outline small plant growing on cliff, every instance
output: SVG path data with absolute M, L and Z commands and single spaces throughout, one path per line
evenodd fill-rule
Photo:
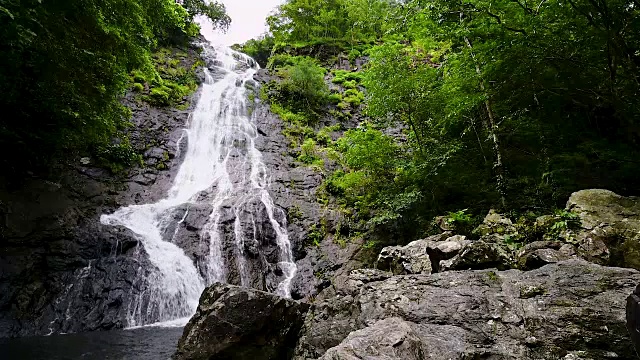
M 296 219 L 300 219 L 304 216 L 303 215 L 300 209 L 297 205 L 292 205 L 288 210 L 288 215 L 289 221 Z
M 372 249 L 376 247 L 377 246 L 377 242 L 373 240 L 369 240 L 363 245 L 363 249 Z
M 307 235 L 308 243 L 309 243 L 314 246 L 319 247 L 322 240 L 325 238 L 326 234 L 326 230 L 325 226 L 321 225 L 320 227 L 316 224 L 312 224 L 309 229 L 309 231 Z

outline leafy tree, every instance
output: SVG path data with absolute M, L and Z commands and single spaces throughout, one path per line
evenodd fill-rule
M 338 107 L 333 113 L 342 118 L 351 116 L 347 97 L 357 109 L 364 89 L 364 109 L 375 126 L 347 132 L 335 148 L 341 167 L 326 180 L 326 189 L 368 229 L 411 239 L 424 233 L 432 216 L 468 208 L 470 214 L 480 214 L 491 208 L 541 212 L 563 205 L 570 193 L 583 188 L 604 187 L 625 194 L 639 194 L 640 174 L 637 170 L 640 138 L 640 106 L 637 100 L 640 90 L 640 3 L 623 0 L 550 0 L 533 3 L 525 0 L 413 0 L 397 1 L 375 0 L 287 0 L 268 21 L 273 42 L 270 61 L 276 67 L 291 66 L 289 54 L 307 54 L 332 66 L 332 56 L 369 57 L 364 71 L 355 73 L 333 69 L 331 81 L 341 89 L 330 98 Z M 279 101 L 292 108 L 294 96 L 284 95 Z M 326 49 L 333 47 L 338 51 L 326 56 Z
M 271 101 L 280 104 L 290 111 L 297 113 L 304 113 L 307 119 L 312 119 L 317 117 L 320 112 L 324 111 L 324 107 L 328 101 L 329 92 L 326 84 L 324 81 L 325 69 L 319 65 L 317 61 L 308 57 L 293 57 L 284 55 L 270 59 L 270 66 L 276 70 L 281 79 L 276 83 L 272 83 L 270 87 L 271 90 L 270 95 Z
M 236 44 L 232 46 L 235 50 L 245 53 L 250 56 L 259 63 L 261 67 L 266 67 L 275 45 L 275 40 L 270 34 L 264 34 L 256 39 L 249 40 L 243 44 Z
M 215 2 L 205 8 L 194 2 L 186 9 L 172 0 L 152 0 L 132 1 L 96 0 L 80 1 L 0 0 L 0 94 L 0 105 L 7 115 L 0 125 L 0 148 L 5 154 L 12 153 L 18 156 L 3 157 L 3 168 L 17 170 L 48 166 L 53 159 L 68 158 L 74 154 L 91 152 L 107 158 L 122 158 L 129 142 L 112 139 L 128 126 L 129 111 L 120 104 L 120 98 L 129 86 L 129 73 L 137 69 L 153 72 L 149 53 L 159 44 L 183 39 L 194 31 L 193 14 L 202 14 L 214 16 L 213 20 L 222 27 L 229 23 L 223 8 Z
M 396 14 L 395 8 L 399 5 L 393 0 L 288 0 L 278 8 L 276 12 L 267 19 L 270 31 L 277 43 L 300 47 L 308 45 L 328 43 L 337 43 L 356 44 L 374 41 L 384 36 L 388 30 L 389 19 Z

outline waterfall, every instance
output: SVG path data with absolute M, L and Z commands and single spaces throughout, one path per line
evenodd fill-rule
M 128 326 L 133 327 L 154 324 L 184 323 L 196 310 L 200 296 L 205 287 L 215 282 L 227 282 L 229 273 L 239 274 L 239 285 L 252 286 L 252 277 L 265 278 L 265 274 L 251 274 L 257 268 L 268 267 L 275 282 L 270 290 L 284 297 L 290 297 L 290 285 L 296 271 L 287 231 L 286 216 L 283 210 L 275 206 L 268 190 L 270 183 L 269 173 L 255 144 L 257 128 L 248 112 L 246 81 L 251 81 L 258 68 L 257 62 L 247 56 L 225 47 L 218 47 L 208 55 L 213 64 L 206 71 L 206 77 L 196 109 L 191 115 L 188 128 L 184 130 L 184 138 L 187 142 L 186 149 L 179 149 L 184 159 L 166 197 L 156 203 L 124 207 L 111 214 L 100 217 L 102 224 L 127 227 L 136 234 L 151 265 L 139 268 L 138 279 L 143 285 L 143 290 L 131 297 L 128 310 Z M 177 241 L 181 227 L 191 212 L 202 208 L 210 209 L 210 214 L 199 232 L 199 248 L 204 249 L 195 262 Z M 269 263 L 266 255 L 252 255 L 256 260 L 247 255 L 248 240 L 252 244 L 271 241 L 278 250 L 276 261 Z M 224 213 L 234 216 L 233 231 L 223 229 Z M 265 240 L 261 226 L 268 226 L 273 239 Z

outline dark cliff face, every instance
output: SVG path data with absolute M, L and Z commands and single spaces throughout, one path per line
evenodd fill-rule
M 150 202 L 161 198 L 168 188 L 180 162 L 179 151 L 185 144 L 179 146 L 190 109 L 182 111 L 170 108 L 155 108 L 137 99 L 132 92 L 123 101 L 131 109 L 133 126 L 130 135 L 132 146 L 143 154 L 144 166 L 116 175 L 83 159 L 72 159 L 66 164 L 59 165 L 54 175 L 47 178 L 34 177 L 18 182 L 0 178 L 0 337 L 51 334 L 125 327 L 127 302 L 140 290 L 135 278 L 145 269 L 147 260 L 134 234 L 126 229 L 102 225 L 99 217 L 124 205 Z M 190 48 L 188 61 L 195 63 L 199 55 L 195 48 Z M 196 93 L 190 107 L 195 104 Z

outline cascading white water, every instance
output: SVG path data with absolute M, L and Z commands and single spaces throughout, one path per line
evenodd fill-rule
M 276 242 L 280 252 L 278 267 L 282 274 L 275 293 L 290 298 L 290 285 L 296 271 L 286 227 L 286 217 L 280 208 L 275 207 L 268 190 L 270 184 L 267 169 L 255 144 L 257 129 L 248 113 L 245 82 L 252 79 L 258 67 L 255 61 L 245 55 L 224 47 L 215 49 L 215 68 L 206 72 L 207 79 L 202 89 L 200 98 L 185 134 L 189 145 L 168 196 L 155 204 L 135 205 L 119 209 L 114 213 L 100 217 L 103 224 L 125 226 L 137 234 L 152 265 L 151 269 L 140 269 L 140 276 L 144 277 L 146 288 L 130 302 L 128 322 L 130 327 L 161 323 L 184 322 L 195 312 L 199 297 L 206 285 L 216 282 L 225 282 L 230 264 L 225 264 L 223 255 L 223 234 L 220 228 L 222 205 L 229 206 L 235 211 L 236 269 L 244 286 L 249 286 L 244 256 L 244 237 L 238 211 L 251 199 L 258 199 L 266 210 L 268 220 L 276 234 Z M 163 237 L 163 231 L 172 222 L 176 222 L 174 215 L 176 209 L 186 207 L 186 212 L 178 223 L 184 222 L 190 207 L 204 202 L 211 205 L 213 210 L 200 236 L 202 240 L 208 242 L 206 261 L 196 266 L 180 247 Z

